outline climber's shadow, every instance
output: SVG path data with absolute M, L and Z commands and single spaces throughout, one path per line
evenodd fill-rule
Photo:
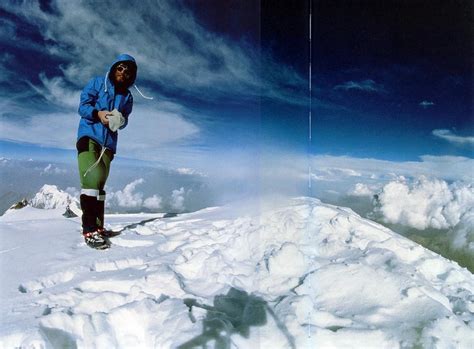
M 267 322 L 267 311 L 274 317 L 275 315 L 264 300 L 260 298 L 234 288 L 231 288 L 226 295 L 220 295 L 215 297 L 213 306 L 204 305 L 199 303 L 193 299 L 185 299 L 185 304 L 189 307 L 191 319 L 194 323 L 195 320 L 192 314 L 192 307 L 199 307 L 207 310 L 207 315 L 203 322 L 203 330 L 202 334 L 180 345 L 178 349 L 203 348 L 207 348 L 207 344 L 214 342 L 214 348 L 219 349 L 225 349 L 230 348 L 231 341 L 230 340 L 231 335 L 238 334 L 246 338 L 250 336 L 250 327 L 255 326 L 264 326 Z
M 121 230 L 115 231 L 115 235 L 119 235 L 123 232 L 130 229 L 134 229 L 139 226 L 143 226 L 147 223 L 155 221 L 160 219 L 171 218 L 175 217 L 178 215 L 175 213 L 167 213 L 162 216 L 143 220 L 137 223 L 133 223 L 125 226 L 120 229 Z
M 237 333 L 247 338 L 249 337 L 251 326 L 262 326 L 266 324 L 267 320 L 266 311 L 266 302 L 259 298 L 233 288 L 232 287 L 226 295 L 220 295 L 215 297 L 213 306 L 199 304 L 195 299 L 186 299 L 185 303 L 190 309 L 190 316 L 192 316 L 192 307 L 199 307 L 207 310 L 207 315 L 203 322 L 203 333 L 178 347 L 182 349 L 201 347 L 207 347 L 205 344 L 215 340 L 215 348 L 223 349 L 230 348 L 230 336 Z

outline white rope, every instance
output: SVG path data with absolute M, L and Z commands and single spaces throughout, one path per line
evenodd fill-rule
M 101 159 L 105 152 L 107 148 L 103 146 L 99 157 L 97 161 L 88 168 L 84 174 L 84 177 L 86 177 L 88 173 L 94 169 L 100 162 Z
M 140 95 L 144 98 L 149 100 L 153 100 L 153 97 L 149 97 L 144 95 L 138 88 L 137 85 L 133 84 L 135 85 L 133 85 Z
M 104 87 L 106 93 L 107 91 L 107 81 L 109 73 L 108 71 L 105 76 L 104 83 L 105 89 Z

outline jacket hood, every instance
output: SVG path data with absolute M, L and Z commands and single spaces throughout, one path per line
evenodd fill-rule
M 108 75 L 112 76 L 112 73 L 114 69 L 119 63 L 124 62 L 131 62 L 133 66 L 134 64 L 135 70 L 134 68 L 134 73 L 131 78 L 130 83 L 128 87 L 133 85 L 136 79 L 137 73 L 137 65 L 135 60 L 134 57 L 128 54 L 120 54 L 112 64 L 109 70 Z

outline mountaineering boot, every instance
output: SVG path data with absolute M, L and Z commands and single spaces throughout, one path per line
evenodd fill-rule
M 104 228 L 98 228 L 98 233 L 104 238 L 109 238 L 114 237 L 121 234 L 119 233 L 121 232 L 109 230 Z
M 106 249 L 110 247 L 110 244 L 107 239 L 105 239 L 100 235 L 98 231 L 94 231 L 92 232 L 84 232 L 83 235 L 86 243 L 89 247 L 97 249 Z
M 82 216 L 82 222 L 83 234 L 86 244 L 90 247 L 97 249 L 103 249 L 108 248 L 110 244 L 107 239 L 101 236 L 98 231 L 97 220 L 97 215 L 98 205 L 96 196 L 90 196 L 85 194 L 81 194 L 80 199 L 81 208 L 83 213 Z

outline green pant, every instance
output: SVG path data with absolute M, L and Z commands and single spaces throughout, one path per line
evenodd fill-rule
M 80 202 L 83 213 L 82 222 L 84 232 L 91 232 L 103 227 L 104 221 L 104 212 L 105 194 L 104 187 L 109 174 L 111 164 L 114 154 L 107 148 L 100 158 L 102 148 L 99 144 L 90 138 L 84 137 L 77 141 L 79 175 L 80 173 L 81 191 Z
M 113 153 L 108 148 L 104 153 L 99 163 L 95 167 L 91 168 L 93 165 L 99 158 L 102 148 L 97 142 L 89 138 L 84 138 L 78 141 L 78 160 L 81 188 L 84 189 L 103 190 L 110 171 L 110 165 L 113 158 Z

